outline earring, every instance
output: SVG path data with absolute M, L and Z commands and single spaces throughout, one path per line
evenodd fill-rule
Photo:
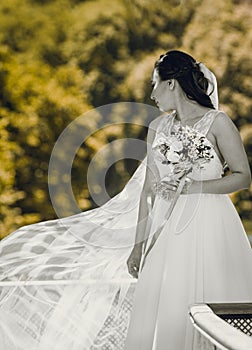
M 168 80 L 168 84 L 170 88 L 170 90 L 172 90 L 174 85 L 172 80 Z

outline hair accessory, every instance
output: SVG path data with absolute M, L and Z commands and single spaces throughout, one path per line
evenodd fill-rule
M 185 66 L 177 72 L 176 71 L 173 75 L 173 78 L 177 78 L 182 76 L 187 73 L 191 71 L 191 72 L 196 71 L 200 71 L 199 65 L 196 63 L 190 66 Z

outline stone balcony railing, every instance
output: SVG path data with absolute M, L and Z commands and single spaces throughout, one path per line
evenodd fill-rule
M 197 334 L 197 342 L 199 350 L 252 350 L 252 303 L 217 303 L 215 304 L 194 304 L 189 306 L 189 315 Z

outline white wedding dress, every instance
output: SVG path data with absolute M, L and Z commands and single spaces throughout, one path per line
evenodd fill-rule
M 200 346 L 197 335 L 189 318 L 189 305 L 194 303 L 227 302 L 252 302 L 252 252 L 249 241 L 239 216 L 231 200 L 227 194 L 216 194 L 200 193 L 198 194 L 181 194 L 178 199 L 170 217 L 149 253 L 138 279 L 134 296 L 134 302 L 124 350 L 199 350 Z M 212 149 L 214 157 L 206 164 L 202 170 L 196 170 L 190 177 L 196 179 L 208 180 L 223 177 L 223 166 L 215 150 Z M 157 229 L 167 210 L 167 203 L 165 199 L 156 196 L 152 214 L 153 219 L 151 227 L 150 235 Z M 206 137 L 219 110 L 211 110 L 193 127 Z M 156 145 L 159 137 L 165 134 L 168 138 L 174 124 L 174 116 L 168 115 L 161 120 L 152 148 Z M 160 162 L 154 154 L 154 160 L 162 178 L 167 173 L 167 165 Z
M 197 350 L 196 338 L 188 316 L 188 305 L 197 302 L 252 302 L 252 254 L 249 242 L 237 212 L 228 195 L 218 194 L 181 194 L 160 235 L 148 255 L 137 281 L 129 274 L 126 262 L 134 244 L 140 196 L 144 180 L 146 157 L 121 192 L 101 207 L 63 219 L 51 220 L 23 227 L 3 239 L 0 244 L 0 347 L 5 350 L 151 350 Z M 159 225 L 167 209 L 167 202 L 156 196 L 151 212 L 150 232 L 154 232 Z M 205 167 L 200 175 L 204 180 L 222 177 L 223 167 L 214 150 L 214 157 Z M 206 136 L 218 111 L 211 110 L 194 127 Z M 169 136 L 174 121 L 172 115 L 165 115 L 160 120 L 159 130 Z M 165 174 L 166 166 L 155 160 L 161 176 Z

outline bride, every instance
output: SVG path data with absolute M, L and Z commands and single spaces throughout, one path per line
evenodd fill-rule
M 42 222 L 20 228 L 2 240 L 0 244 L 0 340 L 3 349 L 12 350 L 16 349 L 93 350 L 155 350 L 197 350 L 197 342 L 188 314 L 188 305 L 197 302 L 251 302 L 252 288 L 252 257 L 250 245 L 240 219 L 227 193 L 250 187 L 251 177 L 247 157 L 238 131 L 229 117 L 218 109 L 218 99 L 216 79 L 204 64 L 197 62 L 186 53 L 174 50 L 162 55 L 155 65 L 152 78 L 153 84 L 152 98 L 164 114 L 150 122 L 147 139 L 147 155 L 121 192 L 102 206 L 70 217 Z M 224 175 L 224 168 L 228 164 L 230 175 Z
M 237 190 L 249 188 L 251 181 L 251 175 L 247 157 L 238 131 L 229 117 L 222 111 L 218 110 L 217 83 L 211 72 L 202 64 L 197 62 L 188 54 L 178 51 L 169 51 L 156 62 L 153 73 L 153 90 L 151 96 L 162 111 L 176 111 L 155 119 L 150 123 L 149 136 L 150 149 L 147 156 L 148 165 L 141 198 L 140 217 L 147 211 L 147 198 L 150 193 L 156 193 L 153 209 L 151 210 L 152 221 L 149 233 L 152 239 L 148 250 L 144 249 L 146 242 L 146 233 L 143 224 L 137 231 L 136 242 L 127 262 L 130 273 L 138 279 L 134 295 L 133 306 L 124 349 L 164 350 L 168 349 L 185 350 L 201 349 L 197 339 L 197 335 L 192 328 L 188 313 L 189 305 L 195 303 L 252 301 L 252 256 L 251 247 L 239 217 L 228 195 Z M 186 171 L 181 158 L 177 159 L 183 138 L 181 132 L 187 141 L 185 148 L 200 160 L 197 151 L 205 160 L 200 168 L 196 161 L 190 172 Z M 232 174 L 224 176 L 224 168 L 227 164 Z M 143 250 L 147 259 L 140 265 Z M 173 165 L 174 153 L 180 166 Z M 158 185 L 153 187 L 157 176 L 153 174 L 159 174 Z M 192 134 L 195 139 L 191 147 L 189 140 Z M 196 136 L 202 135 L 201 144 Z M 181 189 L 182 178 L 185 184 Z M 176 195 L 168 197 L 174 191 Z

